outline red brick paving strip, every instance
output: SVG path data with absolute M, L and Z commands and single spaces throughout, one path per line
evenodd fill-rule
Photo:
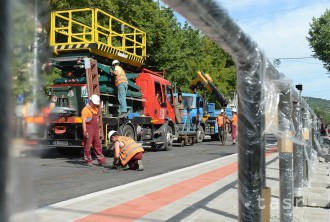
M 150 213 L 170 204 L 195 192 L 213 183 L 218 181 L 231 174 L 237 171 L 238 167 L 237 162 L 235 162 L 219 168 L 190 179 L 188 179 L 163 189 L 147 194 L 143 196 L 124 203 L 107 209 L 103 211 L 90 215 L 75 221 L 78 222 L 126 222 L 135 220 L 140 218 Z M 276 149 L 271 149 L 266 152 L 266 156 L 276 152 Z

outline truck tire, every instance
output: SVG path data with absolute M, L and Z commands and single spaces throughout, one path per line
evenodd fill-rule
M 172 145 L 173 141 L 172 140 L 173 136 L 173 132 L 171 127 L 169 126 L 166 127 L 165 136 L 166 138 L 164 142 L 163 149 L 163 150 L 168 151 L 172 149 Z
M 133 139 L 134 141 L 135 139 L 135 134 L 133 128 L 129 125 L 125 125 L 122 131 L 123 132 L 123 136 L 129 137 Z
M 204 130 L 202 126 L 199 126 L 196 137 L 198 137 L 196 139 L 197 143 L 200 143 L 204 140 L 205 134 Z

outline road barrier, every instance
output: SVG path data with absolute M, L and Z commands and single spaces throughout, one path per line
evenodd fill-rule
M 282 74 L 278 72 L 254 41 L 250 39 L 229 16 L 226 11 L 214 0 L 193 0 L 189 1 L 175 0 L 162 0 L 168 5 L 182 15 L 194 26 L 198 28 L 232 56 L 237 68 L 238 120 L 238 156 L 239 170 L 238 174 L 239 210 L 239 221 L 270 221 L 269 205 L 261 209 L 260 204 L 260 199 L 266 200 L 262 203 L 269 203 L 270 195 L 269 189 L 266 185 L 265 158 L 265 133 L 269 123 L 265 121 L 266 103 L 270 105 L 269 110 L 278 110 L 278 129 L 272 129 L 272 133 L 276 135 L 278 139 L 280 174 L 280 215 L 281 221 L 293 221 L 293 205 L 301 206 L 302 199 L 302 188 L 309 185 L 311 174 L 317 159 L 317 144 L 318 120 L 315 114 L 294 88 L 289 80 Z

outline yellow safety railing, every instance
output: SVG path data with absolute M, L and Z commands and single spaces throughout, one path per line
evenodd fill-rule
M 146 33 L 127 23 L 97 8 L 85 8 L 83 9 L 78 9 L 55 11 L 51 13 L 50 45 L 55 47 L 54 48 L 55 53 L 59 54 L 63 52 L 82 50 L 87 49 L 93 53 L 113 59 L 117 59 L 123 62 L 127 62 L 139 66 L 143 63 L 146 57 Z

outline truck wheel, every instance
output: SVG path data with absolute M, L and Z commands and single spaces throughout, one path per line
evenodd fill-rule
M 199 126 L 197 133 L 196 137 L 197 135 L 197 143 L 200 143 L 204 140 L 205 134 L 204 130 L 202 126 Z
M 165 141 L 163 146 L 163 150 L 168 151 L 172 149 L 172 145 L 173 141 L 172 142 L 173 135 L 172 128 L 169 126 L 167 126 L 165 134 Z
M 133 139 L 134 141 L 135 139 L 135 134 L 133 128 L 129 125 L 125 125 L 122 132 L 123 132 L 123 136 L 129 137 Z

